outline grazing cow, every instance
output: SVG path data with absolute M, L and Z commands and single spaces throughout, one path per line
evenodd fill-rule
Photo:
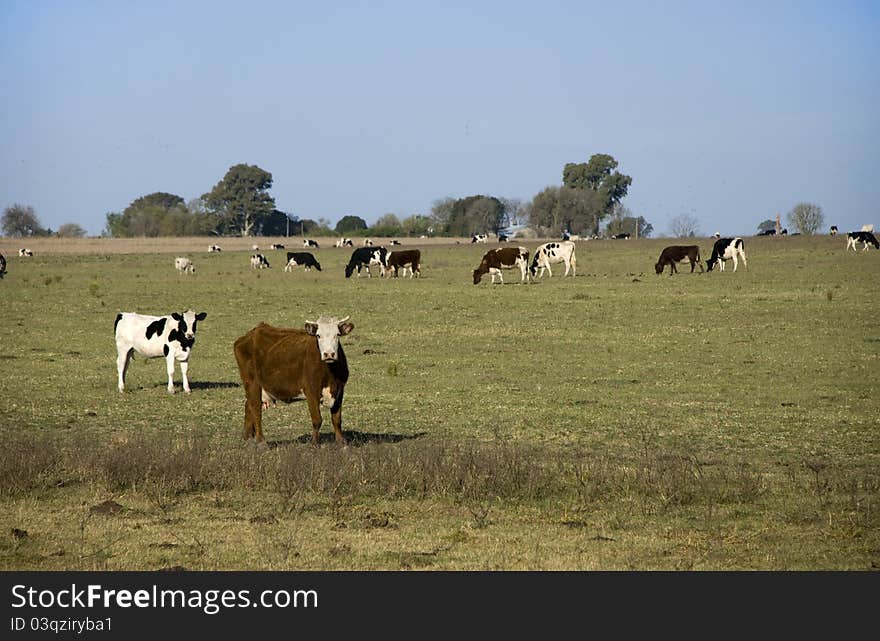
M 558 242 L 551 242 L 540 245 L 536 250 L 530 268 L 530 272 L 533 278 L 538 278 L 542 277 L 545 269 L 552 278 L 551 264 L 556 263 L 563 262 L 565 266 L 565 271 L 564 276 L 568 276 L 571 270 L 572 277 L 576 275 L 576 267 L 575 244 L 573 241 L 562 241 Z M 538 269 L 541 269 L 538 275 Z
M 393 239 L 389 241 L 389 243 L 390 245 L 397 246 L 401 245 L 401 242 Z
M 389 270 L 393 269 L 395 278 L 398 276 L 398 269 L 402 267 L 403 271 L 403 276 L 406 277 L 407 264 L 409 266 L 411 279 L 416 273 L 420 275 L 420 250 L 416 249 L 410 250 L 401 250 L 390 252 L 387 257 L 387 265 Z
M 206 319 L 206 312 L 197 313 L 191 309 L 182 313 L 174 313 L 164 316 L 152 316 L 129 312 L 118 313 L 115 322 L 115 335 L 117 355 L 118 391 L 124 392 L 125 376 L 134 351 L 147 358 L 163 357 L 166 359 L 168 382 L 167 388 L 169 393 L 174 393 L 173 375 L 175 360 L 179 363 L 184 393 L 191 393 L 187 375 L 189 358 L 194 344 L 197 322 Z
M 787 228 L 783 228 L 780 233 L 780 235 L 788 235 L 788 231 Z
M 495 285 L 495 276 L 497 275 L 501 284 L 503 283 L 502 269 L 510 269 L 516 267 L 520 268 L 522 282 L 527 280 L 527 271 L 529 252 L 525 247 L 507 247 L 491 250 L 485 253 L 478 268 L 473 271 L 473 281 L 475 285 L 479 284 L 483 275 L 489 273 L 491 277 L 491 283 Z
M 219 246 L 215 244 L 210 246 L 209 247 L 208 251 L 212 253 L 214 252 L 218 252 L 222 251 L 220 246 Z
M 386 247 L 380 246 L 375 248 L 369 247 L 364 247 L 355 249 L 352 254 L 349 262 L 345 268 L 345 277 L 348 279 L 356 268 L 360 278 L 362 268 L 366 268 L 368 276 L 371 278 L 370 265 L 379 265 L 380 269 L 380 276 L 384 276 L 387 265 L 387 257 L 388 253 Z
M 276 250 L 285 249 L 285 245 L 276 243 L 270 245 L 270 249 L 272 250 Z
M 270 268 L 270 265 L 267 259 L 264 255 L 258 253 L 251 256 L 250 260 L 250 264 L 253 269 L 257 269 Z
M 721 236 L 719 232 L 715 232 L 712 237 L 719 239 Z
M 365 238 L 363 241 L 363 246 L 365 247 L 369 246 L 373 246 L 373 242 L 371 239 Z
M 255 244 L 253 244 L 252 247 L 252 251 L 259 251 L 259 245 Z
M 757 235 L 758 236 L 775 236 L 776 232 L 775 228 L 771 228 L 769 229 L 765 229 L 760 231 Z
M 305 271 L 310 271 L 313 266 L 316 270 L 321 271 L 321 267 L 314 255 L 308 252 L 287 252 L 287 263 L 284 268 L 284 272 L 292 271 L 292 267 L 297 266 L 303 266 Z
M 611 238 L 614 239 L 630 239 L 631 235 L 628 233 L 617 233 L 619 234 L 612 235 Z
M 347 247 L 345 246 L 351 247 L 353 246 L 353 242 L 351 239 L 347 238 L 342 238 L 338 240 L 337 240 L 335 244 L 335 247 L 339 248 L 340 247 Z
M 27 248 L 20 248 L 19 251 L 19 256 L 22 257 L 31 257 L 33 256 L 33 252 L 31 249 Z
M 194 265 L 190 259 L 185 257 L 175 257 L 175 268 L 181 273 L 194 273 L 195 269 Z
M 341 422 L 341 410 L 345 386 L 349 373 L 346 357 L 339 339 L 352 331 L 353 326 L 348 317 L 338 319 L 321 316 L 316 322 L 305 322 L 305 329 L 281 328 L 261 323 L 235 341 L 234 352 L 246 395 L 243 437 L 259 443 L 264 441 L 262 429 L 262 411 L 264 403 L 279 401 L 289 403 L 302 395 L 306 398 L 312 423 L 312 443 L 317 446 L 322 422 L 320 405 L 329 408 L 337 444 L 345 445 Z
M 309 247 L 319 248 L 319 244 L 315 240 L 309 239 L 304 239 L 303 244 L 304 248 L 311 248 Z
M 0 255 L 0 279 L 2 279 L 5 275 L 7 271 L 6 266 L 7 268 L 7 262 L 5 258 L 1 253 Z
M 720 263 L 719 270 L 723 272 L 725 267 L 725 262 L 732 259 L 734 266 L 734 273 L 737 269 L 738 263 L 738 257 L 742 259 L 747 270 L 748 269 L 746 256 L 744 250 L 744 242 L 739 236 L 734 238 L 719 238 L 714 244 L 711 257 L 707 262 L 707 271 L 712 271 L 716 263 Z
M 869 231 L 854 231 L 847 234 L 847 250 L 851 247 L 853 251 L 857 251 L 856 246 L 857 242 L 863 242 L 863 251 L 867 251 L 871 245 L 880 250 L 880 244 L 874 234 Z
M 872 224 L 866 224 L 868 225 L 863 225 L 860 231 L 865 232 L 871 232 L 871 234 L 874 230 L 874 225 Z
M 471 239 L 471 243 L 488 243 L 488 234 L 474 234 Z
M 497 236 L 498 240 L 498 242 L 508 242 L 509 238 L 506 234 L 500 234 L 500 232 Z
M 673 273 L 677 273 L 676 263 L 690 261 L 691 273 L 694 272 L 695 265 L 699 265 L 701 274 L 704 271 L 701 260 L 699 248 L 697 245 L 683 246 L 677 245 L 675 246 L 669 246 L 663 249 L 657 263 L 655 265 L 655 270 L 658 275 L 662 273 L 667 263 L 670 267 L 670 277 Z
M 830 228 L 830 235 L 832 236 L 837 235 L 838 231 L 838 227 L 836 225 L 832 225 Z

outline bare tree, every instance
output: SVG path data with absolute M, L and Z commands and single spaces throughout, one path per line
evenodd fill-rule
M 670 228 L 674 237 L 692 237 L 698 235 L 699 229 L 699 221 L 693 216 L 689 214 L 681 214 L 670 220 Z
M 807 235 L 812 235 L 818 231 L 818 229 L 824 225 L 824 215 L 821 207 L 811 203 L 802 202 L 798 204 L 787 214 L 787 218 L 791 226 L 801 233 Z
M 83 238 L 86 234 L 86 230 L 76 223 L 64 223 L 58 228 L 57 235 L 63 238 Z
M 16 203 L 6 208 L 3 213 L 1 222 L 3 233 L 10 237 L 16 237 L 21 238 L 35 236 L 44 236 L 48 232 L 42 226 L 32 206 L 28 205 L 24 205 Z

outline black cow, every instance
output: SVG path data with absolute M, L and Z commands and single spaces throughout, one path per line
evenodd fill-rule
M 669 246 L 663 249 L 657 263 L 655 265 L 655 270 L 658 275 L 662 273 L 667 263 L 670 267 L 670 275 L 677 272 L 676 263 L 688 260 L 691 266 L 691 273 L 694 273 L 695 265 L 699 265 L 701 274 L 704 271 L 701 260 L 699 248 L 697 245 L 684 246 L 678 245 L 673 246 Z
M 345 268 L 345 277 L 349 278 L 356 268 L 360 278 L 361 268 L 366 268 L 369 277 L 371 278 L 370 265 L 380 265 L 380 275 L 384 276 L 387 266 L 387 249 L 383 246 L 377 247 L 364 247 L 358 248 L 353 251 L 349 262 Z
M 292 271 L 292 267 L 297 266 L 303 266 L 305 271 L 310 271 L 312 267 L 321 272 L 321 266 L 315 258 L 314 255 L 308 252 L 287 252 L 287 263 L 284 268 L 284 272 Z

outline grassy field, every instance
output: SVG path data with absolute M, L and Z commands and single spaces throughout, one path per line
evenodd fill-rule
M 880 281 L 880 253 L 844 252 L 844 238 L 746 238 L 749 270 L 655 276 L 653 265 L 668 239 L 578 242 L 578 275 L 521 285 L 517 274 L 506 272 L 504 285 L 471 285 L 471 273 L 488 247 L 453 241 L 403 241 L 423 250 L 422 279 L 343 278 L 350 249 L 335 249 L 327 238 L 315 252 L 325 271 L 283 273 L 283 251 L 268 252 L 271 270 L 249 269 L 250 240 L 219 239 L 224 253 L 208 254 L 210 239 L 38 241 L 32 258 L 17 257 L 18 241 L 0 240 L 10 273 L 0 283 L 0 425 L 4 446 L 0 461 L 0 569 L 441 569 L 445 570 L 872 569 L 880 568 L 880 328 L 875 297 Z M 241 440 L 244 398 L 232 351 L 232 342 L 259 322 L 298 327 L 321 314 L 350 315 L 356 329 L 343 340 L 351 371 L 342 417 L 351 446 L 336 448 L 326 413 L 323 446 L 313 448 L 305 403 L 282 405 L 263 414 L 269 451 L 258 451 Z M 117 393 L 113 321 L 118 311 L 164 314 L 189 308 L 207 312 L 190 363 L 191 395 L 167 394 L 163 360 L 134 359 L 125 395 Z M 192 257 L 198 271 L 184 277 L 173 269 L 174 254 Z M 705 261 L 712 239 L 698 239 Z

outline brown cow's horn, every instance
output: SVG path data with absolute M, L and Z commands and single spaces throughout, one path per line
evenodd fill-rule
M 350 319 L 350 315 L 339 320 L 338 323 L 343 323 L 349 320 Z

